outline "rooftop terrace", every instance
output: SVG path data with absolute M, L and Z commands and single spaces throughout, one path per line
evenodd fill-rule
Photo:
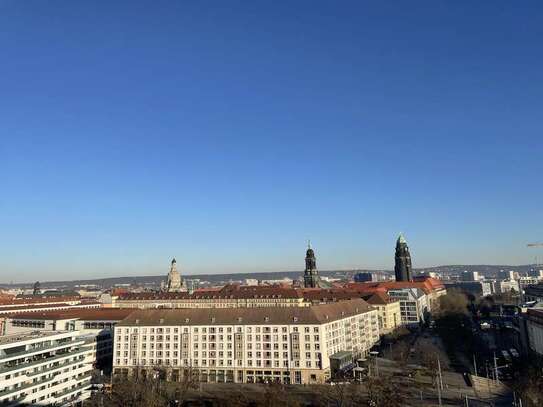
M 5 345 L 13 344 L 19 342 L 29 340 L 54 336 L 68 332 L 66 331 L 32 331 L 2 336 L 0 338 L 0 346 Z

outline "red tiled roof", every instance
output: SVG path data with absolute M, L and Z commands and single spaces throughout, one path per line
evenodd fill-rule
M 129 293 L 129 290 L 125 288 L 112 288 L 110 294 L 112 296 L 118 296 L 122 294 L 126 294 Z
M 386 288 L 379 283 L 375 283 L 370 282 L 366 283 L 349 283 L 345 284 L 345 288 L 349 290 L 355 291 L 360 294 L 365 293 L 372 293 L 378 291 L 386 292 Z
M 3 292 L 0 289 L 0 301 L 1 301 L 9 299 L 13 299 L 15 296 L 15 295 Z
M 219 288 L 209 288 L 197 290 L 192 294 L 185 292 L 176 293 L 170 292 L 157 292 L 127 293 L 119 296 L 120 301 L 157 300 L 181 300 L 185 299 L 204 300 L 247 299 L 273 299 L 286 298 L 297 299 L 302 298 L 308 301 L 318 302 L 345 300 L 356 298 L 360 298 L 362 294 L 376 293 L 380 295 L 373 300 L 378 301 L 388 297 L 387 290 L 406 288 L 419 288 L 427 294 L 444 286 L 439 280 L 427 278 L 421 281 L 407 282 L 398 282 L 390 281 L 384 282 L 348 283 L 340 288 L 323 289 L 319 288 L 299 288 L 278 284 L 274 285 L 242 286 L 238 284 L 229 284 Z
M 300 290 L 301 294 L 305 300 L 314 301 L 320 301 L 324 302 L 329 301 L 345 300 L 357 298 L 360 298 L 360 294 L 355 291 L 338 288 L 327 289 L 313 288 L 305 288 Z
M 399 282 L 393 281 L 358 283 L 348 283 L 344 286 L 349 289 L 361 292 L 386 291 L 390 290 L 408 288 L 418 288 L 428 294 L 435 290 L 443 289 L 444 285 L 439 280 L 428 277 L 412 282 L 405 281 Z
M 177 293 L 171 292 L 158 292 L 130 293 L 119 296 L 119 300 L 171 300 L 194 299 L 239 299 L 262 298 L 300 298 L 299 291 L 291 287 L 286 287 L 278 285 L 270 286 L 250 286 L 226 285 L 217 290 L 215 289 L 198 290 L 191 294 L 184 292 Z
M 362 295 L 362 298 L 367 301 L 370 305 L 385 305 L 391 302 L 394 302 L 395 300 L 391 298 L 388 294 L 382 291 L 375 291 L 375 292 Z
M 441 289 L 445 288 L 445 287 L 442 281 L 438 279 L 430 277 L 424 277 L 424 281 L 432 286 L 433 289 Z
M 216 292 L 220 291 L 223 287 L 207 287 L 205 288 L 199 288 L 194 291 L 196 293 Z

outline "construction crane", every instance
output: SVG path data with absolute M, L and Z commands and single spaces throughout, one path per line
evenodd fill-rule
M 543 243 L 539 242 L 535 242 L 537 243 L 529 243 L 528 242 L 527 247 L 532 248 L 543 248 Z M 539 266 L 538 262 L 538 258 L 536 255 L 535 260 L 535 266 L 537 267 Z

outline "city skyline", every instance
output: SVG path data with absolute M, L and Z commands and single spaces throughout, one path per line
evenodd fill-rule
M 0 174 L 0 281 L 62 280 L 109 276 L 166 274 L 169 259 L 176 256 L 182 274 L 303 270 L 304 241 L 311 238 L 320 269 L 393 269 L 396 237 L 404 231 L 415 269 L 448 264 L 531 264 L 543 251 L 526 247 L 526 243 L 543 241 L 540 180 L 543 124 L 540 115 L 543 97 L 542 6 L 536 2 L 479 4 L 422 2 L 408 5 L 345 3 L 341 7 L 323 2 L 288 4 L 243 4 L 209 7 L 170 1 L 137 4 L 121 1 L 103 5 L 63 1 L 55 3 L 0 1 L 0 47 L 7 62 L 0 67 Z
M 184 269 L 182 263 L 177 271 L 177 261 L 174 256 L 169 263 L 169 273 L 157 264 L 141 273 L 126 268 L 127 272 L 119 274 L 109 274 L 102 275 L 100 271 L 94 270 L 93 274 L 86 275 L 82 274 L 65 281 L 90 280 L 105 278 L 156 277 L 164 276 L 169 285 L 172 269 L 181 281 L 187 277 L 196 278 L 201 275 L 242 275 L 253 274 L 257 279 L 260 274 L 278 273 L 278 277 L 285 273 L 299 273 L 298 277 L 302 282 L 308 271 L 317 271 L 317 279 L 319 271 L 326 272 L 347 272 L 352 271 L 389 272 L 391 276 L 395 275 L 396 281 L 412 281 L 411 270 L 404 276 L 399 277 L 397 269 L 398 265 L 398 246 L 401 242 L 404 248 L 408 243 L 401 232 L 397 239 L 393 267 L 371 267 L 357 266 L 320 268 L 315 266 L 315 261 L 318 255 L 314 253 L 313 248 L 308 241 L 305 263 L 305 273 L 302 266 L 296 266 L 277 269 L 270 269 L 254 267 L 243 270 L 236 270 L 228 271 L 218 268 L 215 273 L 200 272 L 189 269 Z M 491 267 L 525 267 L 534 266 L 543 267 L 537 256 L 536 263 L 514 264 L 492 264 L 488 263 L 482 264 L 454 263 L 415 267 L 413 271 L 422 270 L 428 271 L 433 268 L 437 271 L 443 267 L 452 267 L 465 266 L 469 268 L 480 266 L 484 268 Z M 27 280 L 20 280 L 0 281 L 0 284 L 30 284 L 40 280 L 41 272 L 35 280 L 29 275 Z M 45 278 L 40 281 L 51 283 L 62 280 L 53 278 Z M 308 256 L 313 258 L 313 266 L 308 266 Z M 410 251 L 407 247 L 407 257 Z M 326 282 L 323 287 L 327 286 Z

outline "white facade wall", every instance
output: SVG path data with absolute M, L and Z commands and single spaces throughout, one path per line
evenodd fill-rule
M 59 405 L 84 400 L 90 396 L 89 388 L 91 376 L 93 355 L 91 349 L 84 346 L 84 342 L 79 336 L 79 332 L 43 332 L 11 335 L 0 338 L 0 402 L 4 406 L 14 406 L 23 404 L 42 405 L 50 405 L 55 403 Z
M 520 289 L 518 281 L 514 280 L 505 280 L 500 282 L 500 290 L 502 293 L 509 292 L 512 290 L 516 291 L 517 293 L 520 292 Z
M 62 310 L 69 310 L 81 308 L 84 309 L 96 308 L 100 308 L 101 304 L 97 303 L 83 304 L 78 304 L 72 305 L 65 303 L 67 304 L 59 304 L 55 305 L 47 304 L 40 305 L 28 304 L 27 305 L 12 307 L 14 306 L 0 306 L 0 315 L 4 315 L 18 313 L 41 312 L 55 311 Z
M 193 368 L 199 370 L 204 377 L 204 381 L 254 382 L 259 380 L 278 379 L 286 383 L 298 384 L 324 381 L 329 375 L 329 357 L 339 351 L 352 351 L 355 356 L 364 356 L 379 339 L 378 316 L 376 309 L 357 315 L 336 320 L 326 323 L 310 325 L 294 323 L 285 325 L 190 325 L 168 326 L 115 326 L 115 349 L 113 362 L 115 371 L 146 367 L 150 368 L 158 366 L 173 369 Z M 216 379 L 211 379 L 213 373 Z
M 429 309 L 428 298 L 422 291 L 416 288 L 406 288 L 404 289 L 397 289 L 388 291 L 389 296 L 399 300 L 400 304 L 401 321 L 403 325 L 415 325 L 424 322 L 424 315 Z
M 543 357 L 543 319 L 540 321 L 535 321 L 531 319 L 528 319 L 527 324 L 528 340 L 530 349 L 534 352 Z

